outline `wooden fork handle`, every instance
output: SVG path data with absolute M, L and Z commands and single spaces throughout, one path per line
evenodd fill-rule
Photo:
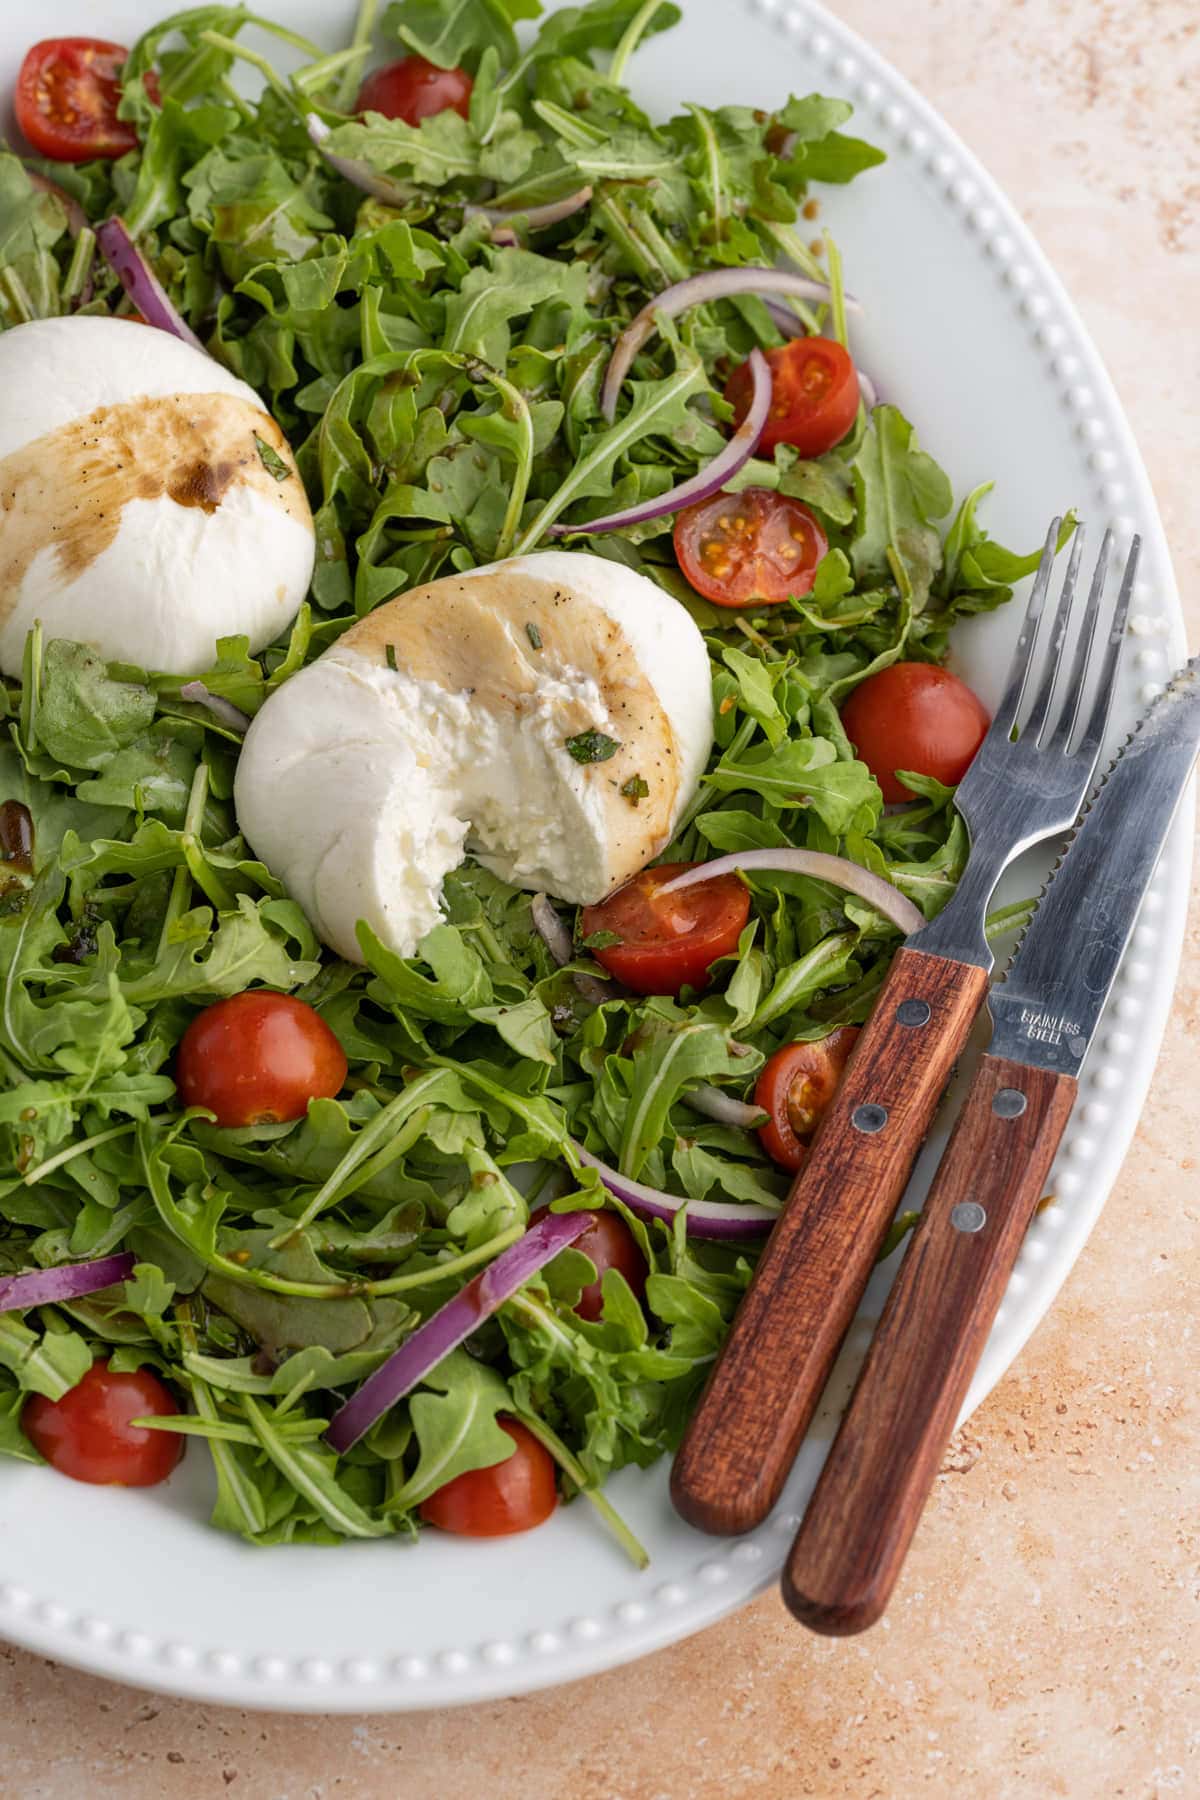
M 987 991 L 985 970 L 906 947 L 898 952 L 869 1022 L 860 1034 L 840 1085 L 771 1237 L 677 1454 L 670 1484 L 675 1507 L 686 1521 L 709 1533 L 740 1534 L 758 1526 L 776 1501 L 813 1415 L 953 1066 Z
M 850 1403 L 792 1549 L 783 1577 L 784 1600 L 800 1621 L 827 1635 L 850 1635 L 875 1623 L 888 1603 L 1070 1114 L 1076 1091 L 1075 1079 L 988 1055 L 981 1063 L 891 1293 Z

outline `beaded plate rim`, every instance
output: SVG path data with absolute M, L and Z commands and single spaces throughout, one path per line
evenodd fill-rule
M 0 1579 L 0 1632 L 25 1648 L 116 1680 L 198 1700 L 285 1711 L 364 1712 L 451 1705 L 505 1697 L 585 1676 L 630 1661 L 701 1629 L 750 1600 L 776 1577 L 821 1456 L 807 1447 L 780 1506 L 759 1530 L 737 1541 L 713 1540 L 685 1580 L 652 1581 L 645 1594 L 521 1636 L 389 1656 L 247 1655 L 229 1646 L 157 1638 L 131 1623 L 106 1619 L 30 1589 L 20 1580 Z M 849 97 L 891 157 L 911 158 L 959 216 L 965 238 L 1004 285 L 1061 397 L 1094 478 L 1095 494 L 1120 540 L 1140 529 L 1145 556 L 1132 619 L 1133 701 L 1144 705 L 1185 652 L 1182 616 L 1163 531 L 1135 441 L 1099 355 L 1046 257 L 1006 197 L 945 121 L 880 55 L 814 0 L 741 0 Z M 1088 1204 L 1044 1210 L 1031 1227 L 964 1411 L 965 1419 L 1007 1369 L 1051 1304 L 1094 1225 L 1132 1136 L 1169 1011 L 1185 925 L 1192 831 L 1190 806 L 1174 828 L 1090 1060 L 1051 1183 L 1060 1195 L 1077 1195 L 1092 1162 L 1103 1164 Z M 1114 1127 L 1112 1095 L 1130 1098 L 1132 1080 L 1136 1104 Z

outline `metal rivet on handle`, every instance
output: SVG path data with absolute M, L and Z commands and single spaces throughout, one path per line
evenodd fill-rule
M 911 1028 L 921 1027 L 929 1022 L 931 1015 L 931 1008 L 924 999 L 909 999 L 900 1003 L 896 1012 L 896 1020 L 900 1025 Z
M 851 1122 L 855 1129 L 865 1134 L 873 1134 L 882 1130 L 888 1121 L 887 1109 L 877 1104 L 869 1103 L 857 1107 L 851 1117 Z
M 1012 1088 L 1002 1088 L 993 1096 L 992 1109 L 995 1115 L 1007 1119 L 1017 1118 L 1023 1114 L 1027 1106 L 1027 1097 L 1019 1090 Z
M 966 1233 L 976 1233 L 983 1229 L 987 1219 L 986 1211 L 982 1205 L 974 1201 L 964 1201 L 956 1204 L 952 1209 L 950 1215 L 950 1222 L 956 1230 Z

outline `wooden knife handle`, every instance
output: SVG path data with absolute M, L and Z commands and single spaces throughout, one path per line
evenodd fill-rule
M 849 1327 L 942 1092 L 987 991 L 986 970 L 904 947 L 898 952 L 870 1019 L 855 1046 L 840 1085 L 770 1239 L 675 1459 L 670 1486 L 675 1508 L 688 1523 L 711 1533 L 738 1535 L 756 1527 L 775 1504 Z
M 886 1607 L 972 1378 L 1071 1111 L 1077 1088 L 1074 1078 L 987 1055 L 979 1068 L 891 1293 L 853 1395 L 785 1567 L 782 1592 L 789 1607 L 802 1622 L 827 1635 L 850 1635 L 875 1623 Z

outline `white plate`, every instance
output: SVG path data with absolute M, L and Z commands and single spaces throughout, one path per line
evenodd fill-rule
M 877 1278 L 779 1509 L 761 1529 L 737 1542 L 704 1539 L 672 1515 L 664 1466 L 617 1477 L 611 1495 L 651 1550 L 652 1568 L 640 1575 L 626 1564 L 584 1505 L 572 1506 L 535 1533 L 497 1545 L 429 1535 L 414 1551 L 395 1542 L 258 1550 L 207 1528 L 204 1458 L 194 1453 L 166 1490 L 147 1494 L 83 1487 L 21 1464 L 0 1468 L 0 1631 L 22 1645 L 104 1675 L 210 1700 L 289 1710 L 384 1710 L 474 1701 L 570 1680 L 631 1659 L 705 1626 L 774 1579 L 830 1437 L 833 1399 L 844 1393 L 887 1284 Z M 1048 515 L 1072 503 L 1097 526 L 1111 520 L 1122 546 L 1136 528 L 1145 544 L 1116 733 L 1123 732 L 1185 650 L 1179 603 L 1145 470 L 1108 378 L 1065 293 L 1012 207 L 934 111 L 867 47 L 818 6 L 789 0 L 685 0 L 686 21 L 635 58 L 633 88 L 660 115 L 687 100 L 769 106 L 816 88 L 854 100 L 857 130 L 888 149 L 889 161 L 825 205 L 867 313 L 855 330 L 857 353 L 950 473 L 958 493 L 991 476 L 998 484 L 986 520 L 996 536 L 1023 549 L 1039 541 Z M 1191 834 L 1187 816 L 1174 832 L 1091 1058 L 1052 1184 L 1059 1198 L 1032 1226 L 969 1400 L 969 1412 L 1004 1372 L 1050 1305 L 1096 1220 L 1131 1137 L 1150 1079 L 1173 988 L 1184 924 Z M 4 7 L 0 25 L 0 93 L 32 36 L 93 30 L 125 43 L 166 10 L 163 0 L 41 0 L 35 32 L 28 9 Z M 1017 619 L 1012 608 L 963 632 L 955 657 L 975 686 L 993 700 Z M 352 0 L 264 0 L 264 7 L 330 44 L 343 41 Z M 1008 883 L 1011 895 L 1037 891 L 1036 863 Z

